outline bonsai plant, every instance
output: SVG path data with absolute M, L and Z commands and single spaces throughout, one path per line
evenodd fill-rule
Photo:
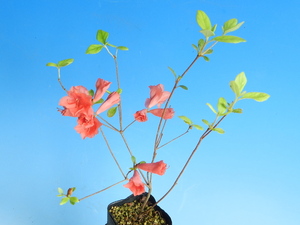
M 102 192 L 116 185 L 126 182 L 123 186 L 131 191 L 132 195 L 123 200 L 112 203 L 108 207 L 108 224 L 172 224 L 170 216 L 157 206 L 173 189 L 185 171 L 191 160 L 205 138 L 213 132 L 223 134 L 224 130 L 219 127 L 220 123 L 232 113 L 242 113 L 242 109 L 235 107 L 238 102 L 245 99 L 251 99 L 261 102 L 266 100 L 271 96 L 261 92 L 248 92 L 244 90 L 247 80 L 245 73 L 241 72 L 229 84 L 234 96 L 231 102 L 222 97 L 217 100 L 216 108 L 212 104 L 206 103 L 215 116 L 213 121 L 202 119 L 203 125 L 195 124 L 188 116 L 182 115 L 176 116 L 176 110 L 170 106 L 175 92 L 179 90 L 189 90 L 181 82 L 187 75 L 190 69 L 202 57 L 205 61 L 209 61 L 208 55 L 213 53 L 213 49 L 218 42 L 235 43 L 245 42 L 245 39 L 228 34 L 240 28 L 244 22 L 238 23 L 238 19 L 231 19 L 222 24 L 222 35 L 216 36 L 217 25 L 212 25 L 209 17 L 204 11 L 198 10 L 196 14 L 196 20 L 200 28 L 201 38 L 192 46 L 195 50 L 195 57 L 179 76 L 170 66 L 169 70 L 174 77 L 173 89 L 166 91 L 163 84 L 149 85 L 150 92 L 149 97 L 145 97 L 145 106 L 132 112 L 132 122 L 124 125 L 123 118 L 123 107 L 128 107 L 128 101 L 122 99 L 122 93 L 127 88 L 121 86 L 118 63 L 118 51 L 128 51 L 128 47 L 113 45 L 108 41 L 109 33 L 103 30 L 97 30 L 96 38 L 99 43 L 90 45 L 86 50 L 86 54 L 96 54 L 105 50 L 115 63 L 115 80 L 117 84 L 117 90 L 109 90 L 112 82 L 100 78 L 95 82 L 96 90 L 90 90 L 83 86 L 74 86 L 69 89 L 65 88 L 61 80 L 61 68 L 72 64 L 75 59 L 68 59 L 62 60 L 57 63 L 47 63 L 47 66 L 56 67 L 58 72 L 58 81 L 62 89 L 66 92 L 66 96 L 62 97 L 59 102 L 60 108 L 59 110 L 63 116 L 68 116 L 77 118 L 75 129 L 83 138 L 93 138 L 99 134 L 104 138 L 104 142 L 120 172 L 122 178 L 119 182 L 112 184 L 97 192 L 80 198 L 74 196 L 75 187 L 70 187 L 65 194 L 62 188 L 58 188 L 59 197 L 62 197 L 60 204 L 62 205 L 68 202 L 74 204 L 94 195 Z M 189 157 L 171 187 L 156 201 L 152 195 L 153 187 L 153 175 L 164 176 L 168 168 L 168 159 L 158 160 L 159 154 L 158 150 L 168 145 L 179 141 L 181 137 L 187 135 L 192 129 L 200 132 L 196 144 L 190 151 Z M 139 123 L 147 124 L 149 116 L 156 116 L 157 124 L 153 146 L 152 159 L 137 160 L 126 137 L 131 127 Z M 128 152 L 129 169 L 124 170 L 120 164 L 119 160 L 106 136 L 106 128 L 119 134 L 120 138 L 124 143 L 124 150 Z M 164 140 L 163 136 L 171 120 L 175 122 L 182 122 L 186 123 L 186 129 L 179 135 L 169 140 Z M 113 124 L 109 119 L 116 115 L 118 119 L 118 124 Z

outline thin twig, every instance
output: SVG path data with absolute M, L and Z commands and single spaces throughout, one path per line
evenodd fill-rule
M 125 179 L 126 177 L 122 169 L 121 168 L 121 167 L 116 158 L 112 150 L 106 137 L 101 127 L 100 126 L 100 130 L 103 137 L 106 143 L 108 150 L 109 148 L 110 153 L 112 156 L 119 169 L 122 174 Z
M 94 193 L 84 197 L 78 200 L 81 201 L 87 198 L 102 192 L 110 188 L 123 182 L 127 180 L 127 178 L 123 180 L 118 182 L 103 189 Z

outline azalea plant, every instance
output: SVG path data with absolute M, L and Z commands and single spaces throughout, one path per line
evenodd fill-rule
M 62 60 L 57 63 L 48 63 L 47 66 L 52 66 L 57 68 L 58 74 L 58 81 L 62 88 L 66 92 L 66 96 L 62 97 L 59 102 L 60 108 L 59 110 L 62 115 L 77 118 L 77 124 L 74 129 L 80 134 L 82 139 L 89 138 L 93 138 L 99 134 L 104 138 L 104 142 L 115 162 L 123 178 L 119 182 L 109 185 L 102 190 L 82 198 L 73 197 L 74 187 L 68 189 L 67 193 L 58 187 L 59 195 L 62 199 L 60 205 L 69 202 L 73 204 L 123 182 L 128 182 L 122 185 L 130 190 L 135 196 L 142 194 L 147 191 L 149 197 L 154 187 L 152 185 L 152 174 L 162 175 L 166 174 L 168 159 L 161 160 L 157 160 L 158 150 L 159 149 L 178 140 L 192 129 L 200 131 L 197 143 L 190 151 L 190 155 L 174 182 L 164 195 L 158 200 L 156 204 L 166 197 L 174 187 L 182 175 L 203 140 L 212 132 L 224 133 L 223 129 L 219 128 L 219 124 L 231 113 L 242 113 L 242 109 L 236 107 L 237 102 L 244 99 L 251 99 L 261 102 L 269 98 L 268 94 L 260 92 L 247 92 L 244 90 L 247 80 L 245 73 L 241 72 L 231 81 L 229 86 L 233 92 L 234 96 L 232 101 L 228 101 L 222 97 L 219 98 L 215 107 L 208 103 L 207 105 L 215 115 L 214 121 L 202 120 L 204 127 L 198 124 L 194 124 L 189 117 L 181 115 L 176 116 L 175 109 L 170 106 L 172 100 L 175 92 L 179 89 L 187 90 L 188 88 L 180 83 L 191 68 L 200 58 L 209 61 L 208 55 L 213 53 L 213 48 L 218 42 L 229 43 L 235 43 L 246 42 L 243 38 L 227 34 L 240 28 L 244 22 L 238 23 L 238 19 L 231 19 L 225 22 L 222 28 L 222 33 L 218 37 L 215 33 L 218 25 L 212 25 L 210 19 L 205 12 L 198 10 L 196 14 L 196 20 L 201 29 L 200 33 L 202 36 L 197 43 L 192 45 L 196 52 L 195 57 L 183 72 L 179 75 L 169 66 L 170 71 L 174 76 L 173 88 L 168 91 L 164 90 L 164 84 L 149 85 L 150 92 L 149 97 L 145 96 L 146 99 L 143 107 L 132 112 L 132 122 L 128 124 L 124 125 L 122 108 L 126 106 L 127 101 L 122 99 L 122 92 L 126 91 L 126 87 L 121 87 L 118 66 L 118 55 L 119 51 L 127 51 L 127 47 L 114 45 L 108 42 L 109 33 L 102 30 L 97 31 L 96 38 L 99 43 L 90 45 L 86 50 L 86 54 L 96 54 L 104 50 L 111 56 L 115 64 L 115 70 L 117 90 L 110 90 L 110 86 L 112 82 L 100 78 L 96 80 L 95 90 L 90 90 L 83 86 L 74 86 L 67 90 L 62 83 L 60 74 L 61 68 L 70 65 L 75 60 L 71 59 Z M 137 123 L 148 123 L 148 117 L 153 115 L 157 120 L 157 127 L 154 138 L 152 158 L 141 161 L 137 161 L 133 152 L 125 136 L 125 132 Z M 121 139 L 125 144 L 128 155 L 129 163 L 127 169 L 122 168 L 117 157 L 112 148 L 106 136 L 106 128 L 119 133 Z M 186 130 L 180 135 L 169 140 L 165 140 L 162 145 L 163 135 L 171 119 L 177 122 L 182 122 L 186 123 Z M 114 116 L 118 116 L 118 124 L 113 124 L 109 119 Z

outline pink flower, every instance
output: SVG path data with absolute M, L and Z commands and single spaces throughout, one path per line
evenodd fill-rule
M 106 81 L 102 79 L 98 78 L 98 79 L 96 83 L 96 92 L 94 96 L 93 102 L 96 102 L 101 99 L 109 87 L 111 83 L 111 82 Z
M 148 120 L 147 115 L 147 109 L 142 109 L 144 110 L 137 111 L 134 115 L 135 120 L 139 122 L 144 122 Z
M 162 117 L 163 114 L 163 119 L 169 119 L 173 118 L 175 112 L 174 112 L 173 108 L 166 108 L 164 113 L 164 109 L 161 108 L 157 109 L 153 109 L 148 112 L 151 113 L 156 116 L 161 117 Z
M 115 104 L 119 103 L 120 101 L 120 97 L 119 93 L 115 92 L 112 92 L 108 97 L 101 105 L 98 109 L 96 113 L 97 115 L 103 112 L 108 109 Z
M 160 175 L 164 175 L 165 172 L 167 168 L 167 164 L 165 164 L 161 159 L 161 161 L 154 163 L 143 163 L 139 164 L 136 166 L 137 168 L 148 172 L 153 173 Z
M 99 127 L 103 124 L 93 115 L 93 111 L 92 108 L 90 108 L 89 113 L 84 113 L 79 116 L 77 121 L 78 123 L 78 125 L 74 128 L 81 136 L 84 140 L 87 137 L 91 138 L 98 134 L 98 131 Z
M 162 84 L 159 84 L 155 86 L 149 86 L 150 90 L 150 98 L 147 98 L 145 104 L 146 108 L 150 108 L 156 105 L 159 107 L 160 107 L 161 103 L 162 105 L 164 101 L 169 98 L 170 94 L 170 92 L 162 90 L 164 89 L 164 88 Z
M 142 182 L 139 174 L 138 171 L 135 170 L 133 175 L 132 178 L 130 178 L 128 183 L 124 185 L 123 186 L 130 189 L 133 193 L 134 196 L 139 195 L 145 192 L 145 190 L 143 182 Z
M 62 110 L 61 111 L 62 115 L 66 116 L 79 117 L 81 113 L 85 113 L 91 108 L 92 104 L 92 96 L 90 96 L 88 91 L 85 87 L 81 86 L 73 86 L 68 92 L 68 96 L 66 96 L 60 99 L 59 104 L 65 108 Z

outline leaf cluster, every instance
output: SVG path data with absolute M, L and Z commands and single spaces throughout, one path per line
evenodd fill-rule
M 107 48 L 107 46 L 109 46 L 117 49 L 118 50 L 130 50 L 127 47 L 123 46 L 117 46 L 109 43 L 108 41 L 109 33 L 105 31 L 101 30 L 98 30 L 96 36 L 96 40 L 100 42 L 102 44 L 94 44 L 90 45 L 86 51 L 86 54 L 96 54 L 100 52 L 103 48 Z
M 222 27 L 222 31 L 223 31 L 221 36 L 216 36 L 215 32 L 217 28 L 217 24 L 216 24 L 212 26 L 211 21 L 207 14 L 204 11 L 198 10 L 196 16 L 196 20 L 201 29 L 200 32 L 204 35 L 204 39 L 199 39 L 199 40 L 197 44 L 198 45 L 192 44 L 193 48 L 197 51 L 198 55 L 203 57 L 206 61 L 209 61 L 209 59 L 206 55 L 210 54 L 213 52 L 212 47 L 218 42 L 232 43 L 236 43 L 245 42 L 246 40 L 240 37 L 230 35 L 226 35 L 229 33 L 234 31 L 238 29 L 242 26 L 244 22 L 242 22 L 238 23 L 238 20 L 234 18 L 227 21 L 226 21 Z M 207 48 L 207 45 L 211 43 L 212 44 L 211 46 Z
M 58 188 L 58 193 L 60 193 L 56 196 L 59 197 L 64 197 L 61 200 L 60 205 L 63 205 L 67 203 L 68 202 L 69 202 L 73 205 L 75 205 L 78 201 L 79 203 L 79 199 L 77 197 L 73 197 L 71 196 L 72 194 L 76 189 L 74 186 L 73 188 L 69 188 L 66 195 L 65 193 L 64 195 L 64 192 L 62 188 Z

